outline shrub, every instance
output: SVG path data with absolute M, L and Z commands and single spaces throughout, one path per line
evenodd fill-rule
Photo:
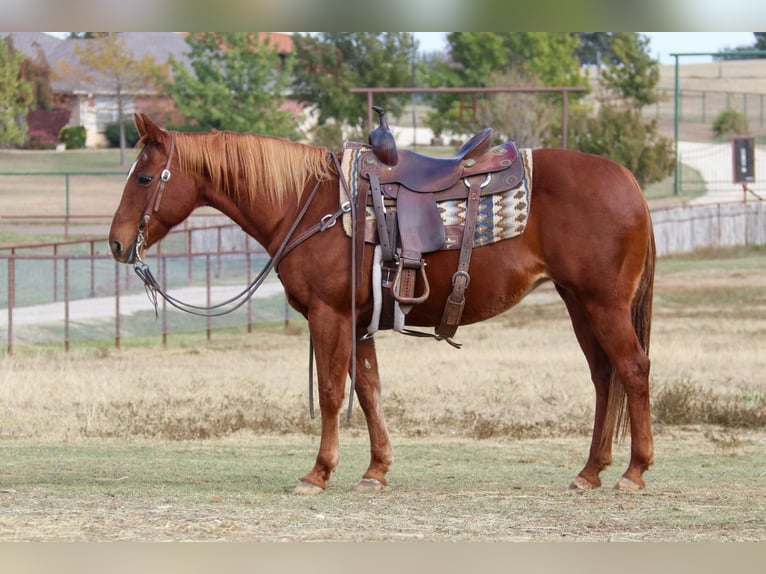
M 747 118 L 744 114 L 733 109 L 727 108 L 719 113 L 713 123 L 713 132 L 716 137 L 723 137 L 746 133 L 749 129 Z
M 666 385 L 658 390 L 652 400 L 652 414 L 658 422 L 671 425 L 704 424 L 713 424 L 731 428 L 763 428 L 766 423 L 766 395 L 753 393 L 730 397 L 721 396 L 685 380 Z
M 87 133 L 85 127 L 81 126 L 66 126 L 59 132 L 59 141 L 65 144 L 67 149 L 81 149 L 85 147 L 86 137 Z
M 119 123 L 111 123 L 106 126 L 105 133 L 110 148 L 119 148 L 120 143 L 119 138 Z M 125 122 L 125 129 L 126 147 L 134 147 L 138 141 L 140 136 L 134 122 Z

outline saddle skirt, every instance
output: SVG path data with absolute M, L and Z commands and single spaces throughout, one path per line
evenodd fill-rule
M 507 143 L 488 151 L 489 160 L 472 162 L 479 170 L 474 169 L 469 172 L 479 178 L 488 165 L 495 169 L 489 184 L 481 190 L 474 237 L 474 247 L 479 247 L 512 238 L 523 233 L 526 227 L 531 201 L 531 185 L 533 169 L 531 149 L 525 148 L 517 149 L 513 143 Z M 408 185 L 394 180 L 402 178 L 395 175 L 385 176 L 389 171 L 386 165 L 381 169 L 369 146 L 355 142 L 345 142 L 341 166 L 345 180 L 353 197 L 369 193 L 369 171 L 381 170 L 380 179 L 386 210 L 396 210 L 399 187 Z M 444 241 L 436 250 L 459 249 L 466 215 L 467 190 L 460 173 L 455 176 L 439 178 L 442 189 L 428 189 L 428 185 L 418 184 L 423 189 L 417 193 L 429 192 L 435 202 L 444 232 Z M 378 243 L 375 212 L 371 200 L 360 200 L 360 205 L 366 205 L 365 241 L 372 244 Z M 343 227 L 349 237 L 353 236 L 350 212 L 343 216 Z M 347 192 L 341 183 L 339 191 L 341 204 L 348 200 Z M 408 152 L 401 152 L 406 161 Z M 495 164 L 488 163 L 494 155 Z

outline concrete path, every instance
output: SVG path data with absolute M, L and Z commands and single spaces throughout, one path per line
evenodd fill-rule
M 69 316 L 71 321 L 78 321 L 114 318 L 116 311 L 116 300 L 114 296 L 69 301 Z M 17 307 L 13 309 L 13 325 L 42 324 L 63 321 L 65 317 L 65 307 L 64 302 L 51 303 L 26 307 Z M 153 307 L 145 293 L 120 296 L 120 315 L 128 315 L 142 311 L 152 311 Z M 205 287 L 189 287 L 171 291 L 170 295 L 186 303 L 199 306 L 207 304 L 207 293 Z M 237 295 L 245 286 L 211 287 L 211 303 L 216 304 Z M 276 281 L 262 284 L 252 298 L 267 298 L 283 292 L 282 284 Z M 0 329 L 8 327 L 8 309 L 0 309 Z

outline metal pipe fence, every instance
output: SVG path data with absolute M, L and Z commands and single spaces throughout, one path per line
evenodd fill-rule
M 69 350 L 75 341 L 111 341 L 119 349 L 124 339 L 136 337 L 156 337 L 166 345 L 170 335 L 187 332 L 203 332 L 209 340 L 216 329 L 238 327 L 250 330 L 258 323 L 288 322 L 300 316 L 287 305 L 280 281 L 274 275 L 261 286 L 256 299 L 227 317 L 201 318 L 175 310 L 160 299 L 156 312 L 147 298 L 142 283 L 129 266 L 114 262 L 103 239 L 0 249 L 0 340 L 9 355 L 17 345 L 55 344 Z M 196 225 L 170 234 L 146 260 L 166 291 L 194 305 L 209 305 L 229 298 L 247 285 L 268 260 L 268 254 L 236 226 L 221 216 L 198 220 Z M 652 214 L 658 256 L 687 253 L 702 249 L 766 244 L 766 202 L 758 201 L 686 206 L 654 210 Z
M 156 310 L 147 297 L 143 285 L 130 266 L 116 263 L 108 253 L 104 240 L 87 240 L 11 248 L 0 252 L 0 340 L 9 355 L 17 345 L 62 344 L 67 351 L 75 341 L 112 340 L 118 349 L 126 337 L 157 336 L 166 345 L 170 334 L 203 331 L 210 340 L 214 329 L 238 327 L 250 330 L 258 323 L 287 322 L 299 316 L 287 306 L 281 284 L 275 276 L 269 277 L 256 294 L 256 301 L 251 300 L 230 315 L 213 319 L 191 316 L 176 310 L 160 299 Z M 147 256 L 146 261 L 167 291 L 180 299 L 195 305 L 209 305 L 229 298 L 243 289 L 270 259 L 263 249 L 233 224 L 185 229 L 172 234 Z M 238 246 L 226 241 L 227 235 L 239 235 Z M 210 244 L 210 249 L 193 248 Z

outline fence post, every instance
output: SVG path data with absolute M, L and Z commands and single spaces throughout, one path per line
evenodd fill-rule
M 64 262 L 64 310 L 65 350 L 67 353 L 70 349 L 70 303 L 69 280 L 69 266 L 70 258 L 65 255 Z
M 115 260 L 114 264 L 115 266 L 115 346 L 118 350 L 121 348 L 120 333 L 120 264 Z
M 58 244 L 53 244 L 53 258 L 52 262 L 53 266 L 53 300 L 54 302 L 58 301 L 57 293 L 58 279 Z
M 91 240 L 90 243 L 90 294 L 91 298 L 95 297 L 95 240 Z
M 206 258 L 206 282 L 207 302 L 207 306 L 210 307 L 211 305 L 211 268 L 210 253 L 207 253 Z M 206 330 L 207 340 L 210 341 L 211 337 L 212 327 L 210 314 L 206 318 Z
M 217 225 L 217 257 L 216 278 L 221 277 L 222 259 L 221 261 L 222 255 L 221 256 L 222 247 L 222 229 L 221 225 Z
M 193 271 L 192 248 L 192 231 L 190 228 L 187 232 L 187 252 L 188 256 L 187 260 L 188 264 L 188 281 L 190 282 L 192 281 Z
M 167 347 L 168 334 L 167 325 L 167 301 L 163 296 L 162 301 L 162 343 L 163 347 Z M 160 267 L 162 275 L 162 284 L 163 292 L 167 293 L 167 256 L 163 256 Z
M 250 284 L 252 280 L 252 266 L 250 244 L 250 237 L 245 234 L 245 251 L 246 261 L 247 283 Z M 252 334 L 252 297 L 249 297 L 247 301 L 247 332 Z
M 65 239 L 69 238 L 70 211 L 70 175 L 68 171 L 65 175 L 65 225 L 64 232 Z
M 7 350 L 9 356 L 13 353 L 13 310 L 15 303 L 15 254 L 12 252 L 10 256 L 7 260 L 8 284 L 8 337 Z

